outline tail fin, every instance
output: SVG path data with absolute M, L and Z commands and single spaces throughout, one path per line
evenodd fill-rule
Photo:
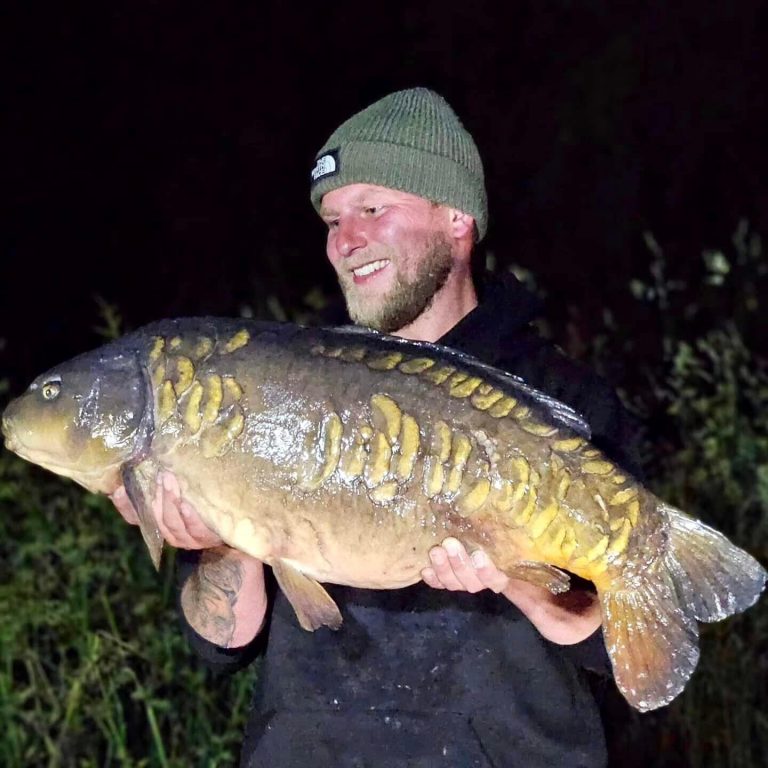
M 669 548 L 665 556 L 665 563 L 674 581 L 681 606 L 686 613 L 701 621 L 708 622 L 719 621 L 731 615 L 745 610 L 756 602 L 765 585 L 767 573 L 755 558 L 733 544 L 722 534 L 679 510 L 662 503 L 660 508 L 670 521 L 670 533 Z
M 764 587 L 767 574 L 757 561 L 718 532 L 678 510 L 661 502 L 660 511 L 668 518 L 670 525 L 667 551 L 657 562 L 653 571 L 631 577 L 614 584 L 610 590 L 601 593 L 605 642 L 613 665 L 616 683 L 623 694 L 635 708 L 645 711 L 666 705 L 681 692 L 696 667 L 699 654 L 697 620 L 716 621 L 752 606 Z

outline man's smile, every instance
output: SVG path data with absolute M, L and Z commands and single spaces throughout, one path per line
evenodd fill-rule
M 372 279 L 388 267 L 390 263 L 390 259 L 379 259 L 363 265 L 352 270 L 353 278 L 356 284 L 367 282 Z

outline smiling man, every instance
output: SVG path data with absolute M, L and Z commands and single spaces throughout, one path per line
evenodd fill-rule
M 474 222 L 471 216 L 408 193 L 368 184 L 351 184 L 327 193 L 322 197 L 321 216 L 328 226 L 327 254 L 337 273 L 351 319 L 357 324 L 410 339 L 435 341 L 477 305 L 477 296 L 471 278 L 469 260 Z
M 155 510 L 161 532 L 172 545 L 203 551 L 184 583 L 182 605 L 193 644 L 211 664 L 222 669 L 239 667 L 261 652 L 265 657 L 255 705 L 242 754 L 243 766 L 404 768 L 408 766 L 586 768 L 605 765 L 605 748 L 599 714 L 584 671 L 588 666 L 609 674 L 596 601 L 586 589 L 557 598 L 539 586 L 507 578 L 481 550 L 469 553 L 453 538 L 430 551 L 431 566 L 421 572 L 425 583 L 400 590 L 379 592 L 331 586 L 329 590 L 346 620 L 339 631 L 303 632 L 282 593 L 271 594 L 261 563 L 224 545 L 180 498 L 174 478 L 167 476 Z M 596 444 L 631 471 L 635 468 L 630 430 L 614 393 L 592 373 L 568 360 L 531 328 L 538 302 L 511 278 L 473 283 L 471 265 L 473 247 L 486 234 L 487 208 L 482 166 L 475 143 L 444 98 L 424 88 L 393 93 L 354 116 L 335 131 L 318 154 L 312 175 L 311 200 L 327 226 L 326 254 L 336 272 L 353 322 L 414 340 L 437 341 L 468 352 L 514 374 L 581 411 L 590 423 Z M 114 499 L 127 519 L 134 521 L 133 512 L 121 493 Z

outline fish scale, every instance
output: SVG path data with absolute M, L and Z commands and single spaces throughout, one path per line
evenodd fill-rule
M 244 390 L 233 376 L 223 376 L 205 370 L 205 364 L 212 354 L 228 355 L 245 346 L 250 338 L 246 330 L 242 329 L 220 342 L 205 336 L 184 337 L 178 336 L 167 338 L 160 336 L 153 338 L 148 356 L 151 379 L 159 392 L 156 420 L 159 425 L 173 431 L 182 429 L 199 439 L 203 456 L 210 457 L 222 455 L 232 448 L 245 425 L 245 414 L 239 403 Z
M 499 494 L 503 504 L 496 511 L 509 511 L 511 519 L 525 531 L 533 546 L 557 565 L 590 579 L 596 579 L 621 557 L 629 542 L 633 518 L 613 512 L 613 537 L 601 531 L 599 538 L 587 537 L 585 543 L 581 543 L 562 503 L 566 492 L 562 487 L 550 494 L 541 494 L 541 477 L 535 472 L 532 487 L 518 478 L 499 476 L 496 481 L 503 487 Z M 461 485 L 466 461 L 472 450 L 471 441 L 462 433 L 447 438 L 448 425 L 442 422 L 443 437 L 441 455 L 433 455 L 426 465 L 422 485 L 428 498 L 459 496 L 456 506 L 462 516 L 478 513 L 491 496 L 491 481 L 487 476 L 469 487 Z M 469 400 L 477 410 L 488 410 L 502 399 L 506 400 L 503 407 L 489 413 L 495 418 L 512 417 L 523 431 L 533 436 L 552 439 L 561 436 L 558 427 L 531 419 L 530 408 L 501 393 L 479 377 L 471 377 L 465 372 L 451 373 L 448 366 L 432 371 L 427 380 L 437 385 L 445 385 L 451 397 L 464 398 L 471 396 L 483 386 L 478 398 Z M 581 451 L 587 444 L 582 438 L 556 439 L 553 453 L 576 456 L 581 459 L 579 468 L 583 474 L 610 477 L 616 468 L 592 447 Z M 367 360 L 367 365 L 374 370 L 398 370 L 406 375 L 419 374 L 434 368 L 425 358 L 404 359 L 396 353 Z M 334 348 L 328 357 L 344 362 L 364 363 L 366 357 L 360 348 L 352 357 Z M 398 403 L 382 395 L 375 395 L 394 412 L 400 414 Z M 635 487 L 623 490 L 627 499 L 636 498 L 638 492 Z M 543 541 L 539 541 L 556 520 L 555 533 Z M 326 350 L 319 346 L 312 349 L 313 354 L 326 355 Z M 451 462 L 446 462 L 445 453 L 451 450 Z M 621 505 L 622 496 L 613 505 Z M 602 501 L 596 504 L 604 512 Z M 511 496 L 513 504 L 505 506 Z M 525 473 L 526 480 L 530 475 L 529 469 Z M 391 486 L 391 498 L 396 486 Z
M 627 518 L 614 515 L 613 538 L 603 533 L 596 541 L 587 539 L 587 544 L 581 543 L 562 503 L 568 490 L 561 484 L 564 478 L 570 486 L 570 477 L 561 460 L 560 485 L 549 494 L 542 494 L 539 473 L 534 473 L 535 482 L 530 488 L 526 482 L 531 472 L 526 465 L 525 480 L 500 474 L 496 479 L 502 503 L 494 505 L 496 511 L 509 512 L 511 520 L 522 528 L 536 551 L 559 567 L 568 569 L 586 578 L 595 579 L 605 572 L 613 562 L 618 560 L 629 542 L 631 523 Z M 486 463 L 486 473 L 475 473 L 477 480 L 462 484 L 468 459 L 474 450 L 471 440 L 461 432 L 453 433 L 445 422 L 439 422 L 435 437 L 436 450 L 423 465 L 422 488 L 429 499 L 442 497 L 450 500 L 462 518 L 480 514 L 487 500 L 493 505 L 492 484 Z M 379 504 L 394 500 L 402 483 L 410 479 L 408 475 L 399 478 L 400 483 L 392 480 L 394 473 L 386 469 L 388 462 L 393 463 L 403 413 L 396 400 L 378 393 L 371 399 L 372 421 L 379 421 L 383 428 L 369 445 L 365 467 L 370 498 Z M 431 377 L 430 382 L 447 385 L 450 396 L 458 398 L 469 397 L 483 384 L 483 395 L 493 397 L 487 408 L 503 396 L 478 377 L 454 373 L 449 376 Z M 516 405 L 497 412 L 496 419 L 512 415 L 522 430 L 534 436 L 552 438 L 559 434 L 557 427 L 530 420 L 530 408 Z M 409 360 L 390 354 L 372 360 L 367 364 L 374 370 L 399 370 L 405 374 L 421 373 L 432 367 L 423 359 Z M 588 475 L 610 475 L 614 468 L 610 463 L 599 459 L 600 453 L 591 448 L 581 453 L 581 470 Z M 343 362 L 361 363 L 365 358 L 364 350 L 357 348 L 351 356 L 343 349 L 334 348 L 328 357 Z M 587 443 L 579 438 L 558 441 L 555 453 L 574 454 Z M 637 495 L 637 489 L 631 488 L 622 492 L 629 498 Z M 485 410 L 486 401 L 471 403 L 479 410 Z M 312 352 L 323 355 L 326 350 L 316 347 Z M 511 496 L 512 504 L 505 504 Z M 324 480 L 331 481 L 328 473 Z

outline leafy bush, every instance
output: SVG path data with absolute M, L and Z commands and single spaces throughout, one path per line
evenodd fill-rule
M 698 281 L 686 282 L 669 277 L 663 251 L 650 235 L 646 237 L 651 253 L 651 281 L 635 281 L 630 288 L 647 307 L 646 326 L 659 328 L 656 355 L 648 354 L 624 381 L 624 394 L 631 408 L 642 417 L 645 427 L 645 462 L 649 483 L 658 495 L 717 528 L 768 565 L 768 366 L 746 340 L 759 341 L 761 298 L 766 296 L 766 266 L 760 239 L 742 222 L 733 238 L 733 253 L 704 251 Z M 625 766 L 644 765 L 699 768 L 757 768 L 768 763 L 768 606 L 764 597 L 753 609 L 723 622 L 701 626 L 701 661 L 686 691 L 663 712 L 631 717 L 626 731 L 615 735 L 614 752 Z M 607 366 L 616 356 L 633 357 L 632 334 L 612 323 L 593 349 L 598 365 Z
M 671 374 L 660 394 L 677 426 L 682 448 L 669 455 L 665 468 L 659 472 L 658 485 L 661 493 L 672 502 L 694 512 L 756 556 L 763 564 L 768 563 L 768 372 L 750 354 L 733 325 L 712 331 L 692 345 L 680 341 L 675 351 Z M 727 621 L 702 628 L 702 662 L 687 692 L 672 708 L 673 720 L 691 766 L 746 767 L 768 765 L 768 718 L 765 713 L 768 694 L 768 608 L 764 600 L 745 613 Z

